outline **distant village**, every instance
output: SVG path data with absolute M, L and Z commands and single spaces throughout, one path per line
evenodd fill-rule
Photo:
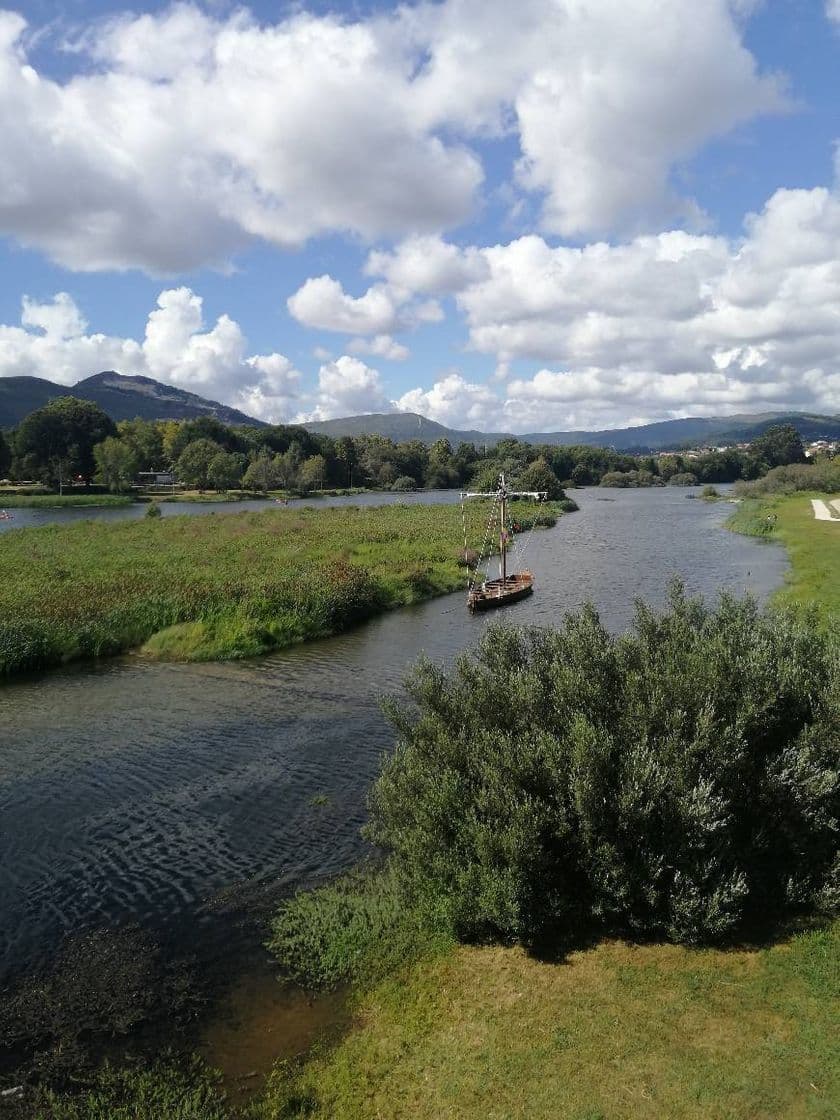
M 750 446 L 749 442 L 694 448 L 687 450 L 661 450 L 656 453 L 657 459 L 679 455 L 685 460 L 699 459 L 703 456 L 714 453 L 721 453 L 733 450 L 742 451 L 747 451 Z M 804 455 L 809 459 L 827 455 L 831 458 L 840 451 L 840 441 L 816 440 L 804 445 Z

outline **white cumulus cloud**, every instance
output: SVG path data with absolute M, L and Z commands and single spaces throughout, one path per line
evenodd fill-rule
M 348 349 L 353 353 L 368 354 L 381 357 L 391 361 L 404 361 L 411 355 L 408 348 L 395 340 L 390 335 L 384 334 L 375 336 L 371 339 L 355 338 L 348 343 Z
M 384 392 L 379 372 L 359 359 L 348 355 L 342 355 L 335 360 L 321 365 L 318 376 L 318 392 L 315 407 L 310 411 L 301 413 L 297 418 L 297 423 L 309 420 L 324 420 L 356 414 L 391 411 L 392 405 Z
M 0 10 L 0 231 L 76 270 L 139 268 L 162 274 L 225 263 L 256 238 L 286 249 L 330 231 L 372 240 L 437 234 L 474 216 L 483 177 L 481 143 L 488 137 L 516 135 L 522 154 L 515 171 L 520 187 L 544 200 L 544 228 L 563 233 L 625 228 L 671 213 L 692 212 L 692 202 L 674 197 L 668 182 L 673 166 L 740 123 L 784 105 L 778 79 L 759 74 L 728 0 L 587 0 L 441 0 L 354 17 L 295 10 L 274 22 L 258 22 L 245 8 L 217 17 L 190 3 L 95 24 L 75 44 L 76 71 L 59 81 L 38 70 L 27 54 L 26 21 L 14 12 Z
M 395 403 L 399 410 L 418 413 L 448 426 L 469 427 L 475 426 L 487 430 L 498 430 L 501 414 L 500 401 L 494 392 L 483 385 L 469 382 L 458 371 L 453 371 L 434 383 L 429 390 L 416 388 L 402 395 Z
M 389 332 L 400 325 L 397 306 L 385 286 L 376 286 L 369 289 L 363 296 L 356 298 L 345 293 L 340 283 L 327 274 L 316 278 L 310 278 L 287 301 L 288 310 L 297 321 L 311 328 L 357 334 L 380 334 Z

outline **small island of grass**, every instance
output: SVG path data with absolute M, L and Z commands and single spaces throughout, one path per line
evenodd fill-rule
M 83 658 L 100 657 L 142 647 L 147 655 L 160 658 L 206 660 L 253 656 L 306 639 L 330 635 L 382 611 L 467 587 L 467 577 L 457 543 L 463 540 L 462 513 L 457 505 L 268 510 L 201 517 L 150 518 L 116 523 L 93 522 L 28 529 L 6 534 L 0 554 L 0 676 Z M 554 524 L 554 511 L 524 502 L 511 512 L 522 526 Z M 481 543 L 488 509 L 477 502 L 466 507 L 468 538 Z

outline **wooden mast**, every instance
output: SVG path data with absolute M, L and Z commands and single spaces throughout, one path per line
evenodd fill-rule
M 500 518 L 501 522 L 500 529 L 500 570 L 503 584 L 506 580 L 506 490 L 504 474 L 502 473 L 500 476 L 501 487 L 500 485 Z

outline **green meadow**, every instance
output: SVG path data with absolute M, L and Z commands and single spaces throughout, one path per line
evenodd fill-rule
M 811 499 L 834 500 L 836 495 L 799 492 L 788 494 L 746 499 L 738 508 L 728 523 L 730 528 L 738 532 L 782 543 L 788 552 L 791 566 L 784 587 L 777 592 L 775 599 L 780 603 L 812 603 L 818 606 L 821 616 L 827 620 L 840 614 L 840 522 L 819 521 L 814 518 Z
M 0 490 L 0 508 L 10 509 L 23 508 L 66 508 L 121 507 L 133 504 L 133 500 L 130 496 L 107 494 L 39 494 L 5 493 Z
M 102 657 L 141 647 L 148 656 L 177 659 L 222 659 L 252 656 L 306 639 L 331 635 L 379 612 L 466 587 L 467 573 L 458 561 L 464 544 L 460 506 L 396 506 L 369 508 L 266 510 L 228 514 L 151 518 L 109 524 L 95 521 L 7 532 L 0 543 L 0 676 L 84 658 Z M 488 509 L 480 503 L 467 506 L 469 544 L 481 545 Z M 551 512 L 524 503 L 513 511 L 521 522 L 555 523 Z

